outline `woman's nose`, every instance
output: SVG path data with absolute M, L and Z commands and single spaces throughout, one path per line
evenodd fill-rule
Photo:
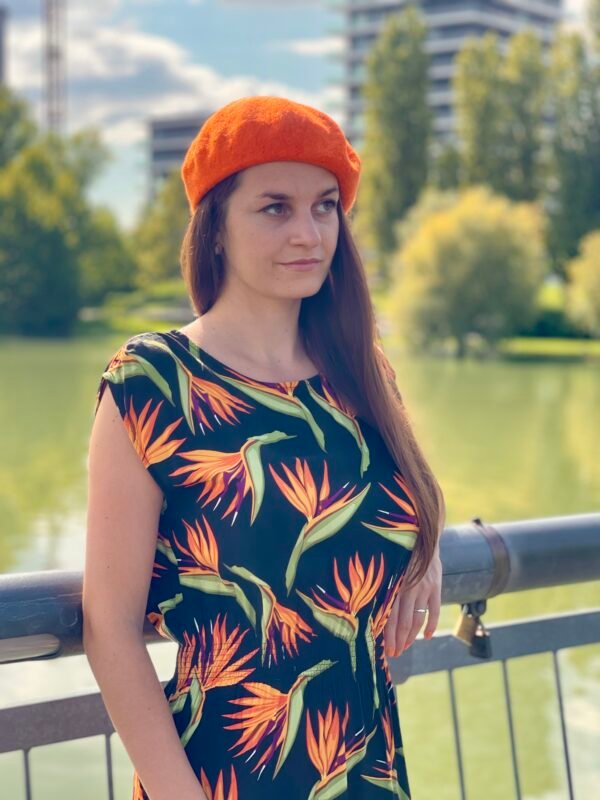
M 296 213 L 292 225 L 293 231 L 291 237 L 293 241 L 305 243 L 306 245 L 317 244 L 321 241 L 321 235 L 318 223 L 311 210 Z

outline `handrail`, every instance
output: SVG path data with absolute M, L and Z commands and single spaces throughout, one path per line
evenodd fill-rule
M 440 553 L 443 569 L 442 604 L 460 604 L 522 590 L 600 580 L 600 513 L 583 514 L 486 524 L 478 517 L 467 523 L 445 528 L 440 540 Z M 61 657 L 82 654 L 82 613 L 81 598 L 83 574 L 79 571 L 52 570 L 0 575 L 0 663 Z M 146 642 L 166 642 L 146 619 L 143 632 Z

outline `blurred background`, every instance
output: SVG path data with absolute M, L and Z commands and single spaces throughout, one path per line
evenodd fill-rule
M 180 327 L 194 317 L 180 274 L 178 250 L 189 215 L 179 171 L 184 152 L 204 120 L 224 103 L 249 94 L 278 94 L 316 106 L 336 118 L 363 160 L 363 174 L 350 222 L 366 267 L 382 337 L 415 430 L 446 496 L 448 526 L 478 517 L 493 522 L 599 511 L 600 500 L 600 0 L 175 0 L 0 0 L 0 573 L 84 568 L 87 446 L 100 374 L 113 353 L 131 333 Z M 511 665 L 523 798 L 561 800 L 567 796 L 550 655 L 515 659 Z M 413 677 L 397 689 L 414 800 L 459 798 L 445 675 Z M 457 675 L 457 689 L 465 701 L 460 720 L 469 798 L 492 800 L 514 796 L 498 663 Z M 600 645 L 564 650 L 561 666 L 576 798 L 596 798 L 600 781 Z M 34 797 L 43 799 L 107 797 L 102 739 L 37 748 L 32 754 Z M 0 707 L 96 689 L 86 658 L 0 665 Z M 488 603 L 486 623 L 599 606 L 600 588 L 595 583 L 497 596 Z M 0 756 L 0 784 L 10 800 L 24 798 L 22 758 L 19 753 Z M 149 647 L 161 680 L 173 673 L 175 650 L 169 642 Z M 114 767 L 119 799 L 129 799 L 131 767 L 122 749 Z M 439 630 L 452 627 L 458 608 L 443 607 Z

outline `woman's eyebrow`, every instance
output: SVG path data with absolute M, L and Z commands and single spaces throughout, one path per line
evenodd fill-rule
M 257 195 L 257 199 L 264 198 L 269 198 L 277 200 L 287 200 L 292 198 L 284 193 L 269 192 L 265 192 Z M 318 195 L 318 197 L 323 197 L 334 192 L 339 192 L 338 187 L 334 186 L 325 190 Z

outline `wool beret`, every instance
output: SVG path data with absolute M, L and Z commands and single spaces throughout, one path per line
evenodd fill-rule
M 259 95 L 241 98 L 222 107 L 208 117 L 192 142 L 184 158 L 181 173 L 190 208 L 192 213 L 205 194 L 223 179 L 236 172 L 258 164 L 276 161 L 299 161 L 319 166 L 334 174 L 338 181 L 342 206 L 347 214 L 356 199 L 361 166 L 360 158 L 335 120 L 325 113 L 313 107 L 278 96 Z

